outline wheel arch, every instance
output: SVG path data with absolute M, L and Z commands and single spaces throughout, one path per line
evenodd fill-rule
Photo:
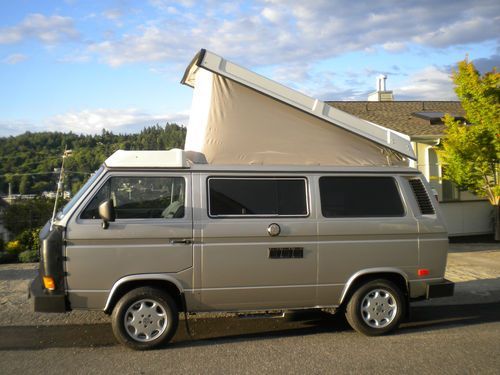
M 343 289 L 340 301 L 340 305 L 345 305 L 357 288 L 358 288 L 363 284 L 371 280 L 378 279 L 385 279 L 390 281 L 399 287 L 404 294 L 408 304 L 409 288 L 409 281 L 407 275 L 400 270 L 392 268 L 373 268 L 358 271 L 349 278 Z
M 179 281 L 170 275 L 160 274 L 138 274 L 124 277 L 115 282 L 109 293 L 104 310 L 105 313 L 110 314 L 114 307 L 121 297 L 130 291 L 137 288 L 146 286 L 151 287 L 155 287 L 163 291 L 165 291 L 173 298 L 177 305 L 179 311 L 185 311 L 184 290 Z

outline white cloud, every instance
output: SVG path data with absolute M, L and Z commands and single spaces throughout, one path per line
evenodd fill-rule
M 0 137 L 6 137 L 14 135 L 21 134 L 27 131 L 43 131 L 43 129 L 37 129 L 30 121 L 24 120 L 0 120 Z
M 387 42 L 382 45 L 382 46 L 386 51 L 391 52 L 400 52 L 405 50 L 406 48 L 406 43 L 402 42 Z
M 123 15 L 123 11 L 117 8 L 113 9 L 109 9 L 105 11 L 104 12 L 103 14 L 105 18 L 112 20 L 116 20 L 122 17 Z
M 6 57 L 2 60 L 3 63 L 12 65 L 20 63 L 27 60 L 28 58 L 26 55 L 17 53 L 18 54 L 12 54 Z
M 149 0 L 149 3 L 156 9 L 170 13 L 173 7 L 172 1 L 168 0 Z M 181 6 L 185 8 L 190 8 L 194 6 L 195 2 L 195 0 L 178 0 L 174 2 L 174 4 L 175 5 Z
M 433 66 L 429 66 L 413 74 L 402 84 L 393 88 L 394 95 L 396 100 L 458 100 L 453 90 L 453 85 L 451 79 L 450 74 L 439 69 Z
M 47 128 L 54 131 L 61 131 L 66 132 L 71 131 L 77 133 L 92 134 L 99 133 L 104 129 L 117 133 L 127 133 L 139 131 L 146 126 L 152 126 L 158 123 L 163 124 L 167 122 L 173 122 L 183 125 L 187 124 L 188 113 L 181 113 L 161 115 L 156 115 L 132 108 L 126 109 L 100 109 L 84 110 L 77 112 L 70 112 L 54 116 L 48 119 L 46 123 Z
M 117 66 L 128 63 L 147 61 L 177 60 L 179 55 L 186 55 L 187 51 L 191 54 L 192 50 L 184 44 L 183 31 L 173 32 L 168 32 L 155 26 L 151 26 L 143 29 L 143 33 L 139 35 L 124 35 L 121 41 L 106 41 L 94 44 L 89 47 L 90 52 L 96 52 L 102 55 L 104 60 L 111 66 Z
M 497 38 L 500 33 L 500 16 L 492 18 L 478 17 L 470 19 L 461 20 L 453 23 L 441 26 L 440 28 L 417 36 L 413 38 L 415 42 L 425 45 L 429 45 L 435 47 L 445 47 L 451 45 L 458 45 L 479 42 L 484 40 Z
M 72 18 L 54 15 L 52 16 L 46 16 L 42 14 L 29 14 L 17 25 L 0 29 L 0 44 L 11 44 L 20 42 L 25 39 L 30 38 L 36 39 L 45 44 L 51 45 L 59 42 L 63 40 L 74 39 L 78 38 L 79 34 L 75 28 Z
M 263 17 L 272 22 L 277 23 L 283 20 L 283 12 L 277 9 L 275 9 L 268 7 L 266 7 L 262 9 L 261 14 Z
M 191 0 L 175 3 L 165 0 L 150 0 L 150 4 L 161 11 L 156 19 L 117 37 L 97 42 L 90 46 L 90 51 L 97 54 L 107 63 L 113 66 L 141 62 L 153 62 L 184 63 L 200 48 L 207 48 L 228 58 L 250 65 L 298 64 L 302 61 L 315 62 L 351 51 L 366 51 L 378 46 L 390 52 L 402 52 L 410 43 L 439 48 L 495 40 L 500 33 L 500 2 L 492 0 L 476 0 L 472 6 L 468 0 L 436 2 L 432 0 L 413 2 L 388 1 L 383 3 L 355 2 L 351 0 L 318 0 L 306 3 L 302 0 L 258 0 L 245 7 L 238 2 L 221 2 L 210 0 L 196 2 L 196 7 Z M 174 11 L 180 11 L 174 17 L 170 14 Z M 233 10 L 228 13 L 228 6 Z

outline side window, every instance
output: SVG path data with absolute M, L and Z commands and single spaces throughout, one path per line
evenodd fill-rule
M 308 214 L 306 187 L 307 182 L 305 178 L 294 179 L 284 178 L 268 179 L 270 178 L 210 178 L 208 182 L 209 188 L 209 215 L 213 217 L 224 216 L 307 216 Z
M 112 199 L 115 209 L 117 219 L 172 218 L 184 218 L 185 180 L 181 177 L 110 177 L 90 202 L 80 216 L 81 219 L 99 219 L 98 209 L 99 205 L 105 200 Z
M 319 181 L 322 215 L 328 218 L 351 217 L 393 217 L 404 216 L 405 212 L 395 180 L 391 177 L 321 177 Z

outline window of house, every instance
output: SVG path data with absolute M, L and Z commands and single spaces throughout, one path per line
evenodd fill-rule
M 351 217 L 381 217 L 404 216 L 405 212 L 404 207 L 395 180 L 391 177 L 320 177 L 320 189 L 321 207 L 323 216 L 328 218 Z
M 114 205 L 117 219 L 171 218 L 184 218 L 185 180 L 181 177 L 142 177 L 134 176 L 132 177 L 119 176 L 109 178 L 90 202 L 80 216 L 81 219 L 99 219 L 98 206 L 105 201 L 111 199 Z
M 209 215 L 213 217 L 224 216 L 308 216 L 306 178 L 210 178 L 208 182 L 209 198 Z

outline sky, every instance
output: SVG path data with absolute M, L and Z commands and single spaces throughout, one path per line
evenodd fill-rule
M 192 89 L 179 83 L 187 65 L 202 47 L 229 60 L 321 100 L 366 100 L 368 93 L 375 91 L 377 75 L 387 74 L 387 89 L 393 91 L 395 100 L 456 100 L 450 76 L 457 62 L 468 56 L 482 73 L 500 66 L 500 0 L 425 0 L 419 1 L 391 0 L 383 1 L 311 0 L 200 1 L 134 0 L 0 0 L 0 137 L 39 131 L 58 131 L 91 134 L 99 133 L 104 129 L 117 133 L 137 132 L 145 126 L 175 122 L 187 126 L 191 107 Z

